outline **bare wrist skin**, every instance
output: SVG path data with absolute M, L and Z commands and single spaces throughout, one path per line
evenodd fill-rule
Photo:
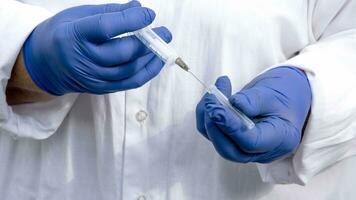
M 12 71 L 11 76 L 8 82 L 6 89 L 6 97 L 8 105 L 16 105 L 21 104 L 38 102 L 51 100 L 55 97 L 38 88 L 32 80 L 27 71 L 23 59 L 22 50 L 18 56 Z

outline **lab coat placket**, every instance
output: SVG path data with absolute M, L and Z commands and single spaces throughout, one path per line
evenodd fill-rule
M 148 118 L 147 107 L 147 86 L 139 89 L 127 91 L 125 97 L 125 131 L 123 151 L 123 171 L 122 176 L 123 180 L 122 191 L 122 195 L 123 199 L 138 199 L 145 194 L 145 189 L 147 185 L 147 165 L 148 153 L 144 147 L 147 137 L 147 122 Z

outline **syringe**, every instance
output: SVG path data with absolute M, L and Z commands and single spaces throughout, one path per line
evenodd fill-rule
M 198 81 L 202 84 L 207 92 L 215 95 L 219 102 L 223 105 L 227 107 L 240 118 L 242 122 L 248 129 L 252 129 L 255 125 L 253 121 L 246 116 L 246 115 L 236 108 L 232 106 L 226 96 L 222 93 L 213 85 L 208 87 L 196 76 L 190 71 L 188 65 L 183 61 L 181 57 L 179 57 L 176 51 L 158 36 L 149 26 L 145 28 L 141 29 L 134 32 L 135 36 L 156 55 L 163 61 L 168 64 L 176 64 L 184 70 L 188 72 Z
M 188 66 L 178 55 L 175 50 L 164 41 L 163 41 L 149 26 L 142 29 L 133 32 L 138 39 L 146 46 L 156 55 L 163 61 L 169 65 L 174 63 L 176 64 L 186 71 L 190 70 L 189 69 Z

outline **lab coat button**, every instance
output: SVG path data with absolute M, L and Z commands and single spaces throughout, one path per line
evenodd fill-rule
M 139 122 L 143 122 L 148 116 L 147 112 L 140 110 L 142 111 L 137 112 L 136 115 L 136 120 Z
M 140 195 L 137 199 L 138 200 L 147 200 L 147 199 L 144 195 Z

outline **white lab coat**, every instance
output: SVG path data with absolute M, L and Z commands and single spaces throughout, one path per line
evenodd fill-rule
M 289 157 L 267 165 L 239 164 L 224 160 L 215 151 L 212 145 L 195 130 L 195 107 L 203 92 L 203 88 L 188 74 L 176 67 L 166 67 L 160 75 L 141 88 L 107 95 L 70 94 L 48 102 L 8 107 L 4 91 L 15 60 L 26 38 L 38 23 L 66 7 L 83 4 L 105 2 L 90 0 L 24 0 L 20 3 L 12 0 L 0 0 L 0 78 L 1 82 L 0 103 L 0 200 L 64 200 L 113 200 L 124 199 L 179 200 L 286 199 L 356 199 L 356 169 L 356 103 L 356 4 L 354 0 L 197 0 L 147 0 L 142 3 L 154 9 L 158 15 L 154 25 L 165 25 L 172 31 L 174 38 L 172 44 L 190 65 L 193 71 L 207 83 L 213 83 L 218 76 L 227 75 L 231 78 L 235 92 L 268 67 L 291 64 L 307 71 L 313 94 L 312 109 L 302 143 L 294 154 Z M 294 184 L 280 185 L 272 183 L 296 183 L 304 186 Z

